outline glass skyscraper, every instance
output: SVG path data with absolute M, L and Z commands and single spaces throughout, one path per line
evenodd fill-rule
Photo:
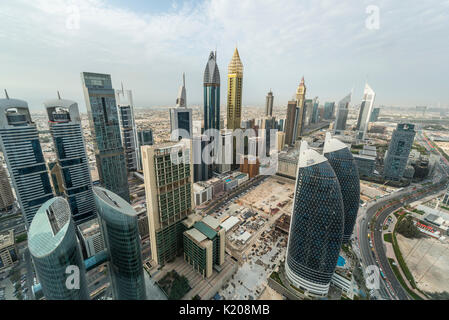
M 111 79 L 110 75 L 84 72 L 81 75 L 84 93 L 91 129 L 94 136 L 94 141 L 96 160 L 101 185 L 115 193 L 127 201 L 129 201 L 129 189 L 128 185 L 126 161 L 121 139 L 120 128 L 114 89 L 112 87 Z
M 190 139 L 193 133 L 192 128 L 192 109 L 188 108 L 187 109 L 186 98 L 185 80 L 185 76 L 183 73 L 183 83 L 179 90 L 178 97 L 176 100 L 176 108 L 170 108 L 170 117 L 171 133 L 178 129 L 180 130 L 184 130 L 190 135 L 187 137 L 183 136 Z M 172 138 L 173 141 L 178 141 L 182 138 L 179 134 L 178 136 Z
M 72 219 L 68 202 L 63 197 L 56 197 L 49 200 L 42 205 L 34 217 L 29 230 L 28 237 L 28 246 L 44 296 L 48 300 L 88 300 L 89 298 L 85 273 L 85 267 L 76 235 L 74 223 Z
M 216 62 L 216 53 L 211 52 L 205 69 L 203 85 L 204 85 L 204 110 L 203 114 L 204 124 L 204 130 L 213 129 L 220 130 L 220 75 L 217 63 Z
M 327 158 L 333 169 L 338 179 L 340 185 L 344 208 L 344 228 L 343 243 L 349 242 L 353 231 L 359 206 L 360 196 L 360 180 L 357 166 L 351 152 L 345 144 L 339 140 L 331 137 L 330 133 L 327 133 L 323 151 L 323 155 Z
M 42 204 L 53 197 L 53 193 L 42 150 L 39 140 L 38 131 L 35 124 L 31 118 L 27 102 L 16 99 L 10 99 L 7 95 L 6 99 L 0 99 L 0 144 L 10 175 L 14 189 L 24 217 L 27 228 L 29 227 L 35 214 Z
M 298 166 L 294 200 L 287 249 L 285 268 L 287 277 L 293 286 L 306 291 L 309 295 L 322 296 L 327 295 L 331 279 L 336 267 L 343 237 L 344 218 L 342 194 L 338 180 L 335 173 L 327 159 L 313 150 L 308 149 L 307 142 L 303 141 L 301 145 Z
M 77 103 L 72 101 L 58 98 L 60 99 L 51 100 L 44 103 L 48 115 L 50 132 L 54 143 L 56 155 L 62 178 L 63 186 L 63 193 L 69 204 L 75 223 L 79 224 L 87 220 L 96 216 L 96 210 L 92 190 L 92 184 L 83 135 L 80 116 Z
M 346 124 L 349 111 L 349 104 L 351 100 L 352 93 L 350 93 L 339 102 L 337 111 L 336 118 L 334 125 L 334 134 L 339 134 L 344 131 L 345 131 L 346 127 Z
M 131 205 L 117 195 L 101 187 L 94 187 L 95 200 L 98 210 L 99 221 L 105 238 L 106 245 L 109 255 L 112 287 L 114 292 L 114 298 L 117 300 L 146 300 L 146 293 L 143 271 L 143 266 L 141 254 L 140 238 L 138 230 L 138 223 L 137 214 Z
M 361 140 L 366 138 L 366 134 L 368 129 L 368 125 L 370 121 L 370 117 L 373 109 L 375 96 L 375 92 L 373 90 L 367 83 L 365 86 L 363 99 L 360 108 L 358 120 L 356 128 L 358 131 L 357 135 L 357 139 Z
M 392 137 L 390 141 L 388 150 L 385 157 L 384 166 L 384 178 L 387 180 L 399 181 L 403 177 L 411 149 L 413 145 L 414 139 L 416 133 L 414 129 L 414 124 L 407 124 L 403 123 L 397 125 L 397 128 L 393 132 Z

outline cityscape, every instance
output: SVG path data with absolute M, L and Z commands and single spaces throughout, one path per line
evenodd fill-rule
M 250 54 L 238 42 L 230 52 L 212 47 L 194 58 L 202 63 L 202 68 L 194 71 L 177 70 L 177 88 L 165 104 L 148 106 L 136 100 L 145 93 L 128 86 L 131 81 L 107 72 L 81 68 L 70 77 L 79 79 L 77 89 L 62 83 L 53 89 L 53 96 L 42 96 L 40 104 L 30 103 L 26 91 L 10 90 L 7 78 L 0 77 L 3 90 L 0 103 L 0 300 L 183 300 L 187 301 L 280 300 L 449 300 L 449 105 L 433 102 L 402 105 L 387 103 L 380 85 L 368 78 L 342 90 L 332 99 L 327 99 L 336 91 L 319 93 L 306 73 L 290 69 L 294 81 L 278 91 L 290 91 L 289 100 L 277 93 L 276 85 L 266 88 L 257 105 L 245 101 L 247 63 L 254 67 Z M 201 92 L 201 102 L 191 99 L 189 87 Z M 84 100 L 65 94 L 77 90 L 82 93 Z M 355 94 L 354 87 L 363 88 L 361 95 Z M 228 69 L 219 68 L 224 60 Z M 195 82 L 200 74 L 203 83 Z

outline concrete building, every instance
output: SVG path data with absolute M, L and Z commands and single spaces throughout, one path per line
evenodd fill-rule
M 375 93 L 371 87 L 367 83 L 365 86 L 363 99 L 360 108 L 356 129 L 358 132 L 356 137 L 360 140 L 365 140 L 368 128 L 368 125 L 370 121 L 370 117 L 373 109 L 375 97 Z
M 277 151 L 280 152 L 284 148 L 285 144 L 285 133 L 280 131 L 279 130 L 276 134 L 277 144 Z
M 15 244 L 14 231 L 13 229 L 6 231 L 0 233 L 0 271 L 3 271 L 14 266 L 15 263 L 18 262 L 17 249 Z
M 43 293 L 46 300 L 88 300 L 89 298 L 85 273 L 86 271 L 80 248 L 77 240 L 75 227 L 68 202 L 63 197 L 56 197 L 49 200 L 42 205 L 33 218 L 28 234 L 28 246 Z M 77 270 L 78 277 L 77 281 L 79 288 L 73 287 L 66 285 L 71 282 L 69 276 L 73 275 L 74 270 Z M 69 274 L 66 270 L 70 270 Z
M 138 157 L 139 167 L 139 171 L 142 171 L 143 168 L 142 163 L 141 151 L 141 147 L 147 145 L 152 145 L 154 144 L 153 133 L 151 129 L 146 129 L 148 130 L 139 130 L 137 135 L 138 137 L 138 151 L 139 149 Z
M 94 187 L 94 191 L 95 199 L 98 210 L 98 218 L 102 231 L 109 256 L 111 275 L 111 283 L 113 291 L 113 295 L 116 300 L 146 300 L 146 289 L 144 279 L 142 258 L 141 253 L 140 238 L 138 228 L 137 214 L 130 204 L 126 201 L 110 191 L 100 187 Z
M 90 125 L 93 137 L 97 167 L 101 185 L 119 196 L 129 202 L 129 190 L 125 155 L 121 137 L 120 125 L 115 96 L 115 92 L 112 86 L 111 76 L 107 74 L 90 73 L 84 72 L 81 75 L 84 94 Z
M 186 219 L 183 223 L 187 230 L 183 232 L 184 252 L 184 259 L 199 273 L 205 278 L 208 278 L 212 276 L 213 269 L 220 271 L 224 262 L 225 254 L 225 245 L 226 241 L 225 233 L 225 229 L 220 226 L 219 220 L 210 216 L 206 216 L 202 220 L 200 216 L 196 216 Z
M 48 101 L 44 103 L 47 113 L 50 132 L 54 143 L 58 165 L 62 175 L 62 193 L 69 203 L 71 213 L 76 224 L 84 222 L 96 216 L 96 209 L 92 191 L 92 183 L 86 150 L 84 141 L 80 115 L 77 103 L 69 100 L 61 99 L 58 92 L 58 99 Z
M 80 237 L 81 244 L 86 254 L 85 259 L 89 258 L 105 250 L 104 238 L 103 237 L 98 219 L 94 218 L 82 223 L 77 226 Z
M 184 230 L 182 222 L 188 215 L 192 213 L 193 205 L 193 167 L 191 159 L 191 140 L 184 139 L 177 143 L 173 142 L 158 146 L 146 146 L 142 147 L 142 158 L 144 171 L 147 209 L 150 235 L 151 252 L 152 258 L 156 264 L 163 265 L 174 258 L 182 252 L 183 241 L 182 234 Z
M 139 164 L 138 160 L 140 156 L 140 151 L 138 147 L 136 123 L 135 125 L 134 106 L 133 99 L 131 90 L 124 90 L 122 83 L 122 88 L 119 90 L 115 90 L 115 93 L 118 111 L 120 127 L 120 133 L 125 155 L 126 164 L 128 172 L 137 171 L 139 168 Z
M 201 182 L 198 182 L 193 184 L 194 196 L 195 205 L 198 206 L 212 199 L 212 188 L 209 184 Z
M 250 179 L 256 177 L 259 173 L 260 166 L 260 162 L 258 158 L 255 156 L 251 155 L 247 155 L 242 157 L 244 159 L 241 161 L 240 168 L 240 172 L 248 174 Z
M 414 124 L 401 123 L 397 125 L 397 128 L 393 132 L 392 137 L 390 141 L 388 151 L 386 152 L 384 164 L 384 171 L 383 175 L 386 180 L 390 180 L 399 181 L 403 177 L 407 164 L 410 152 L 413 145 L 414 140 L 416 133 L 414 129 L 415 128 Z
M 45 202 L 54 197 L 42 150 L 36 125 L 31 118 L 27 102 L 16 99 L 10 99 L 6 93 L 6 99 L 0 99 L 0 146 L 4 156 L 15 193 L 21 209 L 27 228 L 29 228 L 33 218 L 37 211 Z
M 220 132 L 220 143 L 217 156 L 217 160 L 216 169 L 218 173 L 223 174 L 231 171 L 232 164 L 234 163 L 233 158 L 235 148 L 233 142 L 233 134 L 232 130 L 226 129 L 222 129 Z
M 15 200 L 8 177 L 7 173 L 4 167 L 0 165 L 0 212 L 6 212 L 12 209 L 14 204 Z

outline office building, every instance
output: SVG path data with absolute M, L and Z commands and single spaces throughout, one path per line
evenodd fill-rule
M 414 139 L 416 133 L 414 129 L 416 125 L 412 124 L 400 123 L 402 124 L 397 124 L 397 128 L 393 132 L 392 137 L 389 143 L 388 151 L 386 152 L 384 164 L 384 171 L 383 175 L 386 180 L 398 181 L 402 179 L 404 172 L 406 168 L 410 152 L 413 145 Z
M 89 73 L 83 72 L 81 76 L 88 115 L 91 129 L 94 139 L 93 139 L 95 150 L 96 162 L 101 185 L 107 189 L 115 193 L 127 201 L 129 201 L 129 193 L 126 160 L 121 138 L 119 119 L 115 97 L 115 92 L 112 87 L 111 76 L 106 74 Z
M 204 85 L 204 108 L 203 112 L 204 130 L 213 129 L 220 130 L 220 75 L 217 63 L 216 62 L 216 53 L 211 52 L 205 69 L 204 76 L 203 87 Z
M 201 219 L 201 216 L 197 215 L 191 215 L 189 218 L 183 221 L 186 229 L 183 234 L 184 256 L 185 261 L 189 263 L 195 271 L 201 274 L 204 278 L 208 278 L 212 276 L 213 268 L 219 271 L 224 262 L 225 252 L 225 244 L 226 240 L 224 228 L 220 226 L 220 221 L 217 219 L 210 216 L 207 216 Z
M 150 237 L 152 259 L 156 264 L 163 265 L 173 259 L 182 252 L 183 242 L 182 234 L 184 230 L 182 222 L 192 211 L 193 207 L 193 168 L 191 158 L 191 140 L 184 139 L 179 142 L 156 146 L 146 146 L 142 147 L 142 158 L 144 171 L 147 209 Z
M 80 248 L 77 241 L 75 227 L 68 202 L 63 197 L 56 197 L 44 203 L 39 209 L 33 219 L 28 234 L 28 246 L 42 290 L 46 300 L 88 300 L 89 298 L 85 273 L 86 271 Z M 73 288 L 66 284 L 74 284 Z M 69 278 L 74 277 L 73 282 Z M 74 286 L 78 283 L 78 289 Z
M 334 127 L 334 134 L 340 134 L 345 131 L 346 127 L 346 124 L 349 111 L 349 104 L 351 100 L 352 93 L 350 93 L 339 102 Z
M 205 163 L 203 155 L 203 150 L 207 147 L 208 143 L 207 139 L 209 138 L 205 135 L 199 135 L 197 136 L 193 136 L 192 143 L 193 154 L 192 154 L 194 173 L 193 178 L 194 176 L 194 182 L 202 181 L 206 181 L 212 177 L 213 173 L 210 165 Z M 225 167 L 217 166 L 218 170 L 226 170 L 226 165 Z M 218 156 L 221 157 L 220 153 Z
M 314 100 L 310 99 L 306 99 L 304 103 L 305 113 L 304 124 L 302 125 L 307 126 L 309 126 L 312 122 L 312 116 L 313 110 Z
M 3 166 L 0 166 L 0 212 L 6 212 L 12 209 L 14 204 L 15 200 L 8 177 L 6 170 Z
M 270 90 L 267 95 L 266 98 L 265 115 L 268 116 L 272 117 L 273 113 L 273 107 L 274 97 L 272 91 Z
M 380 108 L 373 108 L 370 118 L 370 122 L 377 122 L 380 114 Z
M 115 95 L 117 104 L 119 119 L 121 140 L 124 149 L 126 165 L 128 172 L 132 172 L 138 170 L 138 160 L 140 156 L 139 153 L 137 138 L 137 131 L 135 122 L 134 107 L 132 92 L 131 90 L 124 90 L 123 83 L 120 90 L 115 90 Z
M 277 144 L 277 151 L 279 152 L 284 148 L 285 144 L 285 133 L 280 131 L 279 130 L 276 134 Z
M 344 216 L 342 195 L 339 182 L 333 169 L 325 157 L 308 148 L 307 144 L 304 140 L 301 145 L 299 159 L 292 216 L 290 226 L 285 267 L 287 279 L 296 287 L 313 296 L 327 296 L 331 279 L 336 267 L 343 238 Z
M 233 149 L 236 151 L 235 147 L 233 148 L 233 137 L 232 130 L 226 129 L 220 130 L 220 143 L 219 148 L 217 154 L 217 158 L 218 162 L 216 165 L 218 173 L 222 174 L 231 171 L 231 166 L 234 162 L 233 155 Z
M 192 109 L 187 108 L 186 97 L 185 78 L 185 74 L 183 74 L 183 83 L 179 89 L 178 96 L 176 103 L 176 108 L 170 108 L 170 120 L 171 130 L 172 134 L 175 130 L 184 130 L 189 135 L 183 137 L 186 138 L 191 139 L 193 134 L 192 123 Z M 170 138 L 174 141 L 178 141 L 182 138 L 179 133 L 175 136 Z
M 347 145 L 340 141 L 334 138 L 331 138 L 331 134 L 327 132 L 323 151 L 323 155 L 327 158 L 335 173 L 338 179 L 340 186 L 343 201 L 344 213 L 344 226 L 343 243 L 348 243 L 352 235 L 356 219 L 360 201 L 360 182 L 358 169 L 351 152 Z
M 324 119 L 329 120 L 330 120 L 334 117 L 335 103 L 336 102 L 325 102 L 324 109 L 324 116 L 323 114 Z
M 243 65 L 240 59 L 239 54 L 236 47 L 234 53 L 228 68 L 228 80 L 227 103 L 227 128 L 231 130 L 240 129 L 242 110 L 242 96 L 243 74 Z
M 137 214 L 129 203 L 112 192 L 100 187 L 94 187 L 94 191 L 95 199 L 98 210 L 98 217 L 109 256 L 111 275 L 111 280 L 115 300 L 145 300 L 146 296 L 141 251 Z
M 29 111 L 28 104 L 24 101 L 16 99 L 11 99 L 6 94 L 6 99 L 0 99 L 0 144 L 9 172 L 13 187 L 25 221 L 27 228 L 29 227 L 35 214 L 42 204 L 53 197 L 53 193 L 42 150 L 36 125 L 32 120 Z
M 367 83 L 365 86 L 363 98 L 359 113 L 356 129 L 358 131 L 357 135 L 357 139 L 365 141 L 371 114 L 373 109 L 375 97 L 375 93 L 371 87 Z
M 0 272 L 5 270 L 11 268 L 19 261 L 17 253 L 17 249 L 15 243 L 14 232 L 13 228 L 9 230 L 0 232 Z
M 298 113 L 297 102 L 295 101 L 289 101 L 287 107 L 286 125 L 285 132 L 286 133 L 285 140 L 285 144 L 292 145 L 295 143 L 296 139 L 296 118 Z
M 311 123 L 316 124 L 314 123 L 318 123 L 320 119 L 319 118 L 319 104 L 318 97 L 315 97 L 313 101 L 313 106 L 311 119 Z
M 92 190 L 92 184 L 82 129 L 80 115 L 77 103 L 69 100 L 61 99 L 58 93 L 58 99 L 48 101 L 44 103 L 49 121 L 49 128 L 54 144 L 58 167 L 53 169 L 57 171 L 59 169 L 62 176 L 62 193 L 69 203 L 72 215 L 76 225 L 96 216 L 96 210 Z
M 143 167 L 142 165 L 141 152 L 141 147 L 147 145 L 153 145 L 154 143 L 153 137 L 153 133 L 151 129 L 146 129 L 148 130 L 139 130 L 138 133 L 138 145 L 139 155 L 138 159 L 139 165 L 139 171 L 142 171 Z
M 80 236 L 80 240 L 83 251 L 86 254 L 82 255 L 87 259 L 105 250 L 104 238 L 103 237 L 98 219 L 99 218 L 94 218 L 80 224 L 77 226 L 78 232 Z
M 306 88 L 304 80 L 304 77 L 302 77 L 301 81 L 297 89 L 296 94 L 296 105 L 297 109 L 296 122 L 296 134 L 294 140 L 298 138 L 302 137 L 304 129 L 305 123 L 306 112 L 305 107 L 305 102 Z

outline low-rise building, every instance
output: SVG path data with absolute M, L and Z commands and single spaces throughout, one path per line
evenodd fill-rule
M 14 231 L 12 229 L 7 231 L 0 233 L 0 271 L 2 271 L 13 266 L 15 262 L 19 261 L 18 260 L 17 255 L 16 245 L 15 247 Z
M 199 206 L 204 203 L 211 200 L 213 195 L 213 188 L 207 183 L 201 182 L 197 182 L 193 184 L 194 197 L 195 205 Z
M 82 246 L 86 255 L 85 258 L 89 258 L 99 253 L 105 249 L 104 240 L 99 224 L 98 219 L 94 218 L 87 221 L 77 226 L 82 244 Z

